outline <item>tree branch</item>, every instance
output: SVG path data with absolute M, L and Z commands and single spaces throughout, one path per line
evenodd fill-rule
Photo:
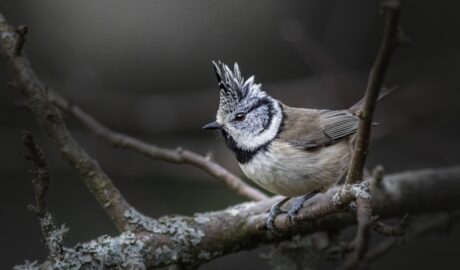
M 376 232 L 386 236 L 392 236 L 392 237 L 405 235 L 407 226 L 408 226 L 410 215 L 406 213 L 400 220 L 398 224 L 394 226 L 389 225 L 382 222 L 378 220 L 372 223 L 372 229 Z
M 371 207 L 370 196 L 361 196 L 356 199 L 357 213 L 357 222 L 358 226 L 356 235 L 355 239 L 351 242 L 350 247 L 353 252 L 348 256 L 346 258 L 340 269 L 354 269 L 361 262 L 365 255 L 368 249 L 369 244 L 370 232 L 370 226 L 372 222 L 371 217 Z
M 382 42 L 373 65 L 370 72 L 365 94 L 363 109 L 358 113 L 360 120 L 355 143 L 351 163 L 346 178 L 346 190 L 350 186 L 361 181 L 363 177 L 363 172 L 366 159 L 369 149 L 369 143 L 374 113 L 380 90 L 383 86 L 384 78 L 393 50 L 398 44 L 398 27 L 398 23 L 400 8 L 400 0 L 382 0 L 380 7 L 386 16 Z M 358 228 L 356 236 L 352 243 L 353 251 L 345 261 L 341 268 L 344 269 L 352 269 L 356 267 L 363 258 L 367 250 L 370 234 L 369 232 L 371 223 L 370 221 L 372 213 L 371 202 L 371 198 L 356 198 Z
M 38 78 L 31 67 L 29 62 L 24 52 L 17 52 L 18 48 L 22 49 L 23 45 L 18 46 L 25 40 L 25 31 L 15 31 L 6 21 L 2 14 L 0 14 L 0 49 L 7 59 L 15 80 L 15 84 L 26 98 L 29 106 L 42 128 L 44 129 L 54 145 L 60 152 L 62 157 L 72 168 L 92 193 L 108 215 L 113 221 L 119 230 L 125 230 L 127 223 L 123 214 L 131 208 L 128 203 L 114 185 L 111 180 L 93 159 L 82 149 L 69 132 L 60 112 L 48 97 L 48 89 Z
M 181 149 L 168 149 L 159 147 L 129 136 L 112 130 L 98 122 L 97 120 L 85 112 L 79 107 L 58 95 L 53 92 L 52 97 L 56 105 L 62 110 L 68 113 L 80 122 L 84 126 L 98 137 L 106 141 L 116 147 L 125 148 L 129 149 L 155 160 L 159 160 L 179 164 L 188 164 L 198 168 L 215 178 L 222 181 L 227 187 L 239 194 L 251 200 L 258 201 L 269 198 L 265 194 L 249 185 L 239 178 L 225 169 L 217 163 L 208 158 L 187 150 Z
M 418 221 L 415 226 L 410 233 L 407 234 L 407 236 L 396 238 L 388 238 L 382 241 L 368 251 L 365 257 L 365 261 L 368 262 L 376 260 L 386 254 L 390 252 L 394 247 L 399 246 L 420 237 L 432 232 L 437 231 L 444 231 L 449 228 L 452 224 L 460 219 L 460 212 L 451 213 L 444 213 L 436 215 L 429 215 L 428 219 L 422 221 Z
M 118 265 L 122 263 L 152 268 L 179 263 L 186 267 L 193 267 L 221 256 L 243 250 L 251 249 L 263 244 L 278 242 L 288 239 L 295 234 L 305 234 L 320 231 L 338 231 L 355 223 L 355 219 L 344 208 L 333 213 L 324 210 L 325 215 L 319 216 L 318 205 L 330 206 L 336 204 L 336 195 L 341 186 L 316 196 L 300 211 L 302 225 L 293 225 L 285 213 L 276 218 L 276 227 L 285 232 L 282 237 L 277 237 L 263 229 L 267 215 L 266 210 L 279 198 L 274 198 L 258 202 L 245 203 L 220 211 L 203 213 L 192 216 L 168 216 L 157 219 L 146 218 L 133 211 L 126 214 L 132 226 L 137 229 L 122 234 L 116 237 L 105 236 L 80 245 L 73 249 L 66 249 L 66 256 L 51 258 L 42 263 L 43 267 L 50 267 L 60 264 L 65 266 L 71 264 L 108 266 Z M 385 218 L 401 216 L 407 211 L 416 214 L 460 209 L 460 201 L 458 194 L 460 187 L 460 167 L 442 169 L 413 171 L 386 176 L 382 183 L 382 189 L 371 189 L 373 207 L 376 213 Z M 312 216 L 307 213 L 317 213 Z
M 385 25 L 382 42 L 376 58 L 370 72 L 366 89 L 363 108 L 359 113 L 360 121 L 356 137 L 354 152 L 348 173 L 346 179 L 346 184 L 353 184 L 361 180 L 365 162 L 368 152 L 373 116 L 380 90 L 383 86 L 384 77 L 393 51 L 398 44 L 398 23 L 400 8 L 400 0 L 383 0 L 381 4 L 381 9 L 385 12 L 386 16 Z
M 46 247 L 48 248 L 49 256 L 51 257 L 60 255 L 63 251 L 63 239 L 68 229 L 63 225 L 59 228 L 56 227 L 54 223 L 51 215 L 46 208 L 45 198 L 50 182 L 49 172 L 47 162 L 43 152 L 35 143 L 32 136 L 29 132 L 24 132 L 23 139 L 24 144 L 28 152 L 26 159 L 32 162 L 34 166 L 30 171 L 32 178 L 32 185 L 34 190 L 36 202 L 34 206 L 30 204 L 28 208 L 36 213 L 39 219 Z

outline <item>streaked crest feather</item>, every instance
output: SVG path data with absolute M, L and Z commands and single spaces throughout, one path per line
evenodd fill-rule
M 267 95 L 261 90 L 261 85 L 254 82 L 254 75 L 245 81 L 241 74 L 241 71 L 238 64 L 236 62 L 234 65 L 233 71 L 226 65 L 220 61 L 216 62 L 212 61 L 215 72 L 218 80 L 218 84 L 220 89 L 220 95 L 219 114 L 227 114 L 235 110 L 239 102 L 245 98 L 249 98 L 253 96 L 257 96 L 261 97 Z

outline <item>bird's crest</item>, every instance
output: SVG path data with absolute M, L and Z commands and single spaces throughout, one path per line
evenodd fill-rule
M 226 65 L 220 61 L 216 62 L 212 61 L 217 78 L 220 91 L 220 100 L 218 114 L 227 114 L 234 111 L 239 103 L 244 99 L 251 98 L 262 97 L 266 95 L 265 92 L 261 91 L 261 84 L 256 84 L 253 76 L 246 80 L 242 77 L 240 69 L 237 63 L 235 63 L 233 71 Z

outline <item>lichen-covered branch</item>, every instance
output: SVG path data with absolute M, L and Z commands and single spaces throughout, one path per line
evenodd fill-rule
M 116 147 L 125 148 L 129 149 L 155 160 L 159 160 L 179 164 L 189 164 L 202 170 L 217 179 L 222 181 L 225 185 L 239 194 L 251 200 L 258 201 L 269 198 L 265 194 L 249 185 L 239 178 L 225 169 L 217 163 L 206 157 L 184 149 L 168 149 L 159 147 L 142 141 L 124 134 L 119 133 L 108 128 L 100 123 L 90 115 L 85 112 L 79 107 L 69 102 L 55 93 L 52 96 L 56 105 L 62 110 L 70 114 L 95 135 Z
M 26 159 L 33 163 L 33 167 L 30 171 L 32 178 L 32 185 L 34 190 L 36 202 L 34 206 L 30 204 L 28 208 L 36 213 L 39 219 L 45 244 L 51 257 L 60 255 L 63 251 L 63 238 L 68 229 L 63 225 L 59 228 L 56 227 L 54 223 L 51 215 L 46 208 L 45 198 L 50 182 L 49 172 L 47 162 L 43 152 L 35 143 L 32 136 L 29 132 L 24 132 L 23 141 L 27 151 Z
M 125 213 L 131 226 L 131 230 L 117 237 L 103 237 L 65 250 L 66 256 L 51 258 L 39 265 L 43 267 L 51 267 L 57 265 L 93 265 L 125 268 L 131 264 L 141 269 L 158 267 L 177 263 L 186 267 L 193 267 L 223 255 L 253 248 L 259 245 L 283 241 L 295 234 L 322 231 L 338 231 L 355 223 L 355 217 L 349 214 L 347 209 L 338 210 L 334 212 L 329 210 L 341 204 L 335 195 L 341 187 L 337 187 L 315 197 L 301 210 L 301 224 L 293 225 L 285 213 L 276 218 L 276 226 L 285 233 L 281 237 L 268 233 L 264 228 L 267 215 L 266 210 L 279 198 L 274 198 L 258 202 L 245 203 L 220 211 L 203 213 L 192 216 L 175 216 L 156 219 L 146 218 L 133 210 Z M 387 176 L 382 180 L 380 189 L 371 189 L 373 210 L 382 218 L 396 217 L 408 212 L 413 214 L 455 210 L 460 210 L 460 166 L 446 169 L 411 171 Z M 320 210 L 317 205 L 325 206 L 325 215 L 319 216 Z M 315 213 L 315 218 L 307 213 Z
M 22 50 L 26 31 L 13 29 L 6 21 L 2 14 L 0 14 L 0 50 L 7 59 L 15 80 L 15 85 L 26 98 L 29 106 L 42 128 L 45 130 L 52 143 L 60 152 L 63 158 L 80 178 L 87 187 L 93 194 L 99 203 L 114 222 L 119 230 L 124 230 L 126 223 L 123 213 L 131 208 L 129 205 L 114 185 L 111 180 L 93 159 L 82 149 L 69 132 L 67 128 L 60 112 L 52 102 L 48 95 L 48 89 L 38 78 L 34 72 L 25 54 Z

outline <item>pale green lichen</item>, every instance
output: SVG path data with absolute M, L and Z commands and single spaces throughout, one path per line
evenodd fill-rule
M 333 195 L 331 200 L 333 205 L 340 205 L 342 202 L 341 190 L 338 191 Z
M 211 253 L 207 252 L 202 250 L 202 252 L 201 250 L 198 256 L 199 259 L 210 260 L 212 257 Z
M 64 248 L 61 255 L 51 257 L 45 264 L 37 266 L 36 262 L 33 263 L 27 262 L 23 265 L 14 267 L 18 270 L 47 269 L 108 269 L 147 269 L 145 259 L 147 251 L 143 242 L 138 239 L 134 233 L 129 231 L 122 234 L 118 237 L 101 236 L 95 240 L 78 245 L 74 248 Z
M 344 191 L 346 192 L 350 192 L 355 199 L 357 198 L 370 199 L 370 197 L 369 182 L 365 181 L 362 182 L 358 184 L 354 184 L 349 186 L 349 190 Z M 336 205 L 340 205 L 343 203 L 342 199 L 342 194 L 343 190 L 339 190 L 332 196 L 331 200 L 332 204 Z
M 154 251 L 154 257 L 156 262 L 162 262 L 168 264 L 176 262 L 179 256 L 180 255 L 178 250 L 174 249 L 171 249 L 168 245 L 164 245 L 159 247 Z
M 210 220 L 210 219 L 207 215 L 203 214 L 195 214 L 193 218 L 195 219 L 193 220 L 199 224 L 204 224 L 209 222 Z
M 246 203 L 235 206 L 230 207 L 225 210 L 230 216 L 236 216 L 241 214 L 241 213 L 253 208 L 253 206 L 257 203 L 253 202 L 249 202 L 247 203 Z
M 63 241 L 65 235 L 69 229 L 63 223 L 59 228 L 55 227 L 51 214 L 47 212 L 43 216 L 39 218 L 42 228 L 45 233 L 45 243 L 48 248 L 51 255 L 56 255 L 62 252 Z
M 37 270 L 39 269 L 38 262 L 36 261 L 29 261 L 27 259 L 23 265 L 17 265 L 12 268 L 15 270 Z
M 364 181 L 361 183 L 356 185 L 352 185 L 352 186 L 350 189 L 350 191 L 354 194 L 355 198 L 357 198 L 370 199 L 369 184 L 369 182 L 365 181 Z
M 170 242 L 156 249 L 154 256 L 157 264 L 170 264 L 179 261 L 186 262 L 192 260 L 192 255 L 186 252 L 192 247 L 200 244 L 204 236 L 203 231 L 191 225 L 195 223 L 199 224 L 206 221 L 204 216 L 192 218 L 177 216 L 154 219 L 144 216 L 135 209 L 131 209 L 124 212 L 124 216 L 132 226 L 134 228 L 141 228 L 149 232 L 156 234 L 166 235 L 170 237 Z

